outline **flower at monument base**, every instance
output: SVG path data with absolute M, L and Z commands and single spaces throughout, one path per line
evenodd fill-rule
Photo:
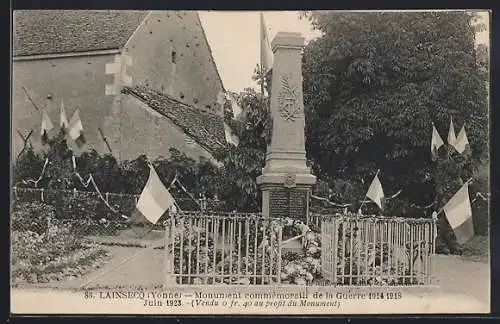
M 250 282 L 249 278 L 246 278 L 245 277 L 237 279 L 234 283 L 236 284 L 245 285 L 249 285 L 250 283 Z

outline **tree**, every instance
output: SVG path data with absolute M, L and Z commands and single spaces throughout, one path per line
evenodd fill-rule
M 251 88 L 246 88 L 244 92 L 240 93 L 237 99 L 244 112 L 244 117 L 242 121 L 244 126 L 238 135 L 240 140 L 239 143 L 239 147 L 252 148 L 261 151 L 265 153 L 268 141 L 270 123 L 269 114 L 269 98 Z
M 30 185 L 22 182 L 30 179 L 34 180 L 38 179 L 43 168 L 44 162 L 41 156 L 38 154 L 30 147 L 23 152 L 16 161 L 12 169 L 12 182 L 14 186 L 27 186 Z
M 119 165 L 115 157 L 110 154 L 105 154 L 104 156 L 100 156 L 96 150 L 92 149 L 92 150 L 84 152 L 79 156 L 75 158 L 78 172 L 86 181 L 91 174 L 101 192 L 121 192 L 124 188 Z M 74 186 L 79 190 L 94 190 L 94 187 L 85 187 L 77 177 L 73 177 Z
M 387 192 L 404 189 L 400 197 L 421 204 L 431 202 L 435 194 L 433 166 L 430 156 L 430 138 L 432 121 L 445 139 L 451 115 L 459 128 L 465 123 L 473 154 L 470 161 L 471 165 L 477 165 L 488 153 L 488 117 L 485 75 L 479 72 L 476 61 L 475 34 L 482 26 L 473 23 L 476 15 L 463 12 L 387 12 L 357 13 L 316 12 L 306 14 L 315 28 L 323 34 L 305 47 L 303 59 L 304 95 L 306 115 L 306 143 L 309 157 L 315 161 L 317 175 L 324 178 L 340 178 L 359 184 L 370 181 L 377 169 L 381 169 L 380 176 Z
M 229 208 L 246 212 L 255 212 L 260 210 L 260 192 L 256 183 L 256 179 L 260 174 L 265 162 L 265 154 L 267 145 L 269 140 L 271 124 L 269 118 L 269 98 L 251 88 L 247 88 L 243 92 L 236 96 L 237 104 L 243 109 L 244 117 L 240 122 L 243 127 L 238 127 L 239 145 L 237 146 L 229 145 L 222 151 L 217 154 L 217 158 L 223 165 L 219 171 L 220 173 L 219 197 L 227 203 Z M 253 78 L 258 84 L 262 84 L 266 75 L 257 66 Z
M 261 170 L 264 165 L 264 153 L 257 149 L 249 147 L 231 147 L 225 154 L 222 160 L 223 166 L 220 170 L 220 189 L 219 194 L 220 198 L 226 202 L 228 208 L 232 210 L 237 210 L 241 212 L 255 212 L 260 210 L 260 193 L 256 181 L 257 176 L 261 175 Z
M 60 130 L 58 134 L 52 138 L 48 140 L 48 145 L 49 147 L 47 151 L 43 152 L 43 160 L 48 159 L 48 165 L 44 176 L 41 182 L 41 187 L 44 187 L 56 189 L 72 189 L 73 187 L 72 179 L 73 175 L 72 160 L 73 153 L 67 144 L 67 137 L 64 130 Z

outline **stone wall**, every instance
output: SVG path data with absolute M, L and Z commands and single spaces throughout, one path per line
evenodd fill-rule
M 12 157 L 15 158 L 22 148 L 23 142 L 16 131 L 27 134 L 31 129 L 35 130 L 30 140 L 36 149 L 40 149 L 41 112 L 35 109 L 24 92 L 23 87 L 26 89 L 37 106 L 46 109 L 52 122 L 57 129 L 53 130 L 50 135 L 56 133 L 59 126 L 59 115 L 61 100 L 63 98 L 68 121 L 78 106 L 85 131 L 85 136 L 90 147 L 102 153 L 107 150 L 99 134 L 97 129 L 104 126 L 104 118 L 109 115 L 113 96 L 105 96 L 105 84 L 113 82 L 112 76 L 105 74 L 105 64 L 114 61 L 114 54 L 107 55 L 68 57 L 23 61 L 15 61 L 13 65 L 12 132 Z

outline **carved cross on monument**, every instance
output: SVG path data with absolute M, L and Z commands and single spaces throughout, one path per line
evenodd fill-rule
M 316 177 L 312 175 L 306 164 L 306 156 L 304 130 L 305 124 L 303 102 L 301 62 L 301 50 L 304 44 L 304 39 L 299 33 L 291 33 L 279 32 L 274 39 L 271 44 L 274 55 L 272 78 L 271 104 L 272 132 L 271 141 L 267 148 L 266 162 L 262 175 L 256 178 L 262 192 L 262 215 L 269 217 L 289 217 L 307 220 L 309 196 L 312 185 L 316 182 Z

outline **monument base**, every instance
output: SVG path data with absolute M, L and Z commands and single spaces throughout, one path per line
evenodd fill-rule
M 307 218 L 309 207 L 309 198 L 312 186 L 316 181 L 316 177 L 310 174 L 271 173 L 273 174 L 266 173 L 256 178 L 262 192 L 262 214 L 264 217 L 277 218 L 291 218 L 300 220 L 307 224 Z

